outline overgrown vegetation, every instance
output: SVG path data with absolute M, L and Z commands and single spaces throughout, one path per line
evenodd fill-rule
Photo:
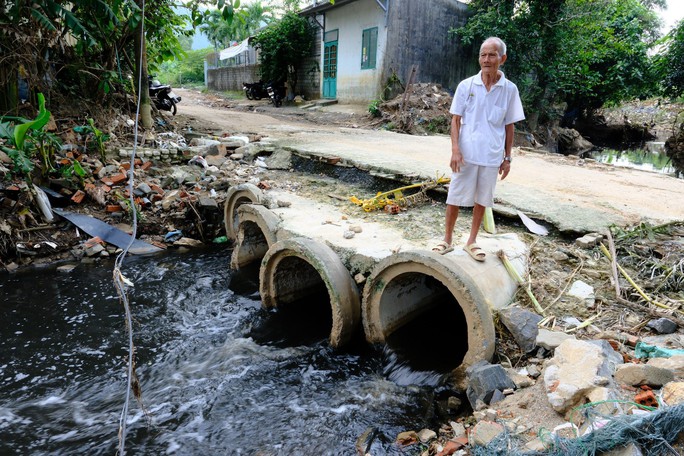
M 282 19 L 269 25 L 256 36 L 253 41 L 254 46 L 259 49 L 262 78 L 267 81 L 283 81 L 286 77 L 292 93 L 296 93 L 297 77 L 297 69 L 302 59 L 310 55 L 314 43 L 313 26 L 309 21 L 293 12 L 287 12 Z

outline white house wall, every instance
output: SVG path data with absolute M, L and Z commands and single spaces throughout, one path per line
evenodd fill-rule
M 381 89 L 381 76 L 387 40 L 387 30 L 385 26 L 385 13 L 379 6 L 375 0 L 359 0 L 348 5 L 330 10 L 326 14 L 326 31 L 339 30 L 338 43 L 337 90 L 337 99 L 344 102 L 369 102 L 377 97 Z M 362 35 L 364 30 L 374 27 L 378 28 L 376 63 L 375 69 L 361 69 Z M 323 65 L 321 60 L 321 69 Z

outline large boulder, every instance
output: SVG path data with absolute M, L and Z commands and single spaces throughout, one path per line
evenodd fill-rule
M 568 128 L 557 128 L 558 147 L 558 151 L 564 154 L 579 155 L 590 150 L 595 146 L 587 140 L 576 130 Z
M 610 345 L 607 341 L 588 341 L 568 339 L 563 342 L 556 348 L 555 353 L 544 373 L 544 382 L 547 392 L 547 397 L 552 407 L 559 413 L 565 413 L 574 407 L 588 401 L 597 388 L 603 388 L 613 383 L 612 378 L 618 364 L 622 364 L 622 358 Z

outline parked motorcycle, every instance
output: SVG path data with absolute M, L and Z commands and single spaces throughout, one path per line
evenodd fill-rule
M 148 76 L 149 88 L 149 95 L 157 109 L 162 110 L 171 111 L 172 115 L 176 115 L 177 109 L 176 104 L 181 101 L 181 97 L 176 95 L 172 90 L 170 85 L 162 85 L 158 80 L 154 80 L 152 76 Z
M 254 83 L 243 82 L 243 90 L 245 91 L 246 97 L 250 100 L 259 100 L 268 97 L 268 93 L 266 89 L 266 84 L 260 80 Z
M 268 95 L 272 104 L 276 107 L 282 106 L 282 102 L 285 97 L 285 88 L 283 84 L 277 82 L 275 83 L 273 82 L 268 84 L 267 89 Z

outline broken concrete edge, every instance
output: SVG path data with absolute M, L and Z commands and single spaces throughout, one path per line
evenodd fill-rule
M 367 173 L 372 176 L 397 182 L 398 186 L 409 185 L 434 179 L 434 175 L 423 175 L 419 173 L 401 174 L 392 169 L 342 158 L 334 154 L 324 154 L 284 144 L 279 146 L 283 149 L 302 159 L 324 163 L 328 165 L 349 168 L 354 168 L 359 171 Z M 582 235 L 586 232 L 575 227 L 565 224 L 558 218 L 544 216 L 543 214 L 527 212 L 527 216 L 543 221 L 553 226 L 561 233 L 572 235 Z M 492 207 L 494 213 L 515 220 L 519 219 L 518 208 L 514 205 L 506 205 L 499 202 Z M 429 191 L 446 196 L 449 186 L 439 186 Z
M 263 308 L 277 308 L 279 304 L 279 292 L 285 289 L 290 289 L 301 287 L 301 283 L 292 284 L 282 283 L 286 278 L 292 276 L 279 269 L 286 266 L 285 261 L 294 257 L 303 260 L 314 268 L 327 288 L 332 312 L 332 327 L 329 339 L 331 347 L 337 348 L 343 345 L 351 339 L 360 323 L 360 303 L 358 289 L 349 272 L 332 249 L 326 245 L 318 241 L 306 238 L 292 238 L 277 242 L 269 248 L 262 261 L 259 280 Z

